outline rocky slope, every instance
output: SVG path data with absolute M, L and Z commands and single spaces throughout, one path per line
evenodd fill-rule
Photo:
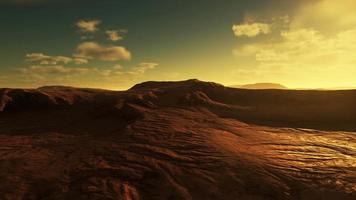
M 352 131 L 356 131 L 356 91 L 326 91 L 248 90 L 228 88 L 218 84 L 191 80 L 179 82 L 148 82 L 137 85 L 127 91 L 116 92 L 112 91 L 63 87 L 46 87 L 32 90 L 0 89 L 0 199 L 57 199 L 262 199 L 354 199 L 356 195 L 356 135 Z

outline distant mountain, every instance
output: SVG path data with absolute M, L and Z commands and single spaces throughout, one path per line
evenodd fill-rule
M 334 87 L 330 88 L 318 88 L 318 90 L 355 90 L 356 88 L 356 87 Z
M 239 85 L 236 85 L 230 86 L 235 88 L 250 89 L 288 89 L 288 88 L 280 84 L 274 83 L 257 83 L 253 84 Z

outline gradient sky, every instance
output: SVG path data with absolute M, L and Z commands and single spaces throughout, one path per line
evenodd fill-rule
M 292 88 L 315 88 L 348 87 L 356 86 L 356 21 L 356 1 L 352 0 L 196 0 L 57 0 L 0 0 L 0 87 L 36 87 L 44 85 L 63 85 L 115 89 L 125 89 L 136 83 L 149 80 L 180 80 L 194 78 L 230 85 L 264 82 L 280 83 Z

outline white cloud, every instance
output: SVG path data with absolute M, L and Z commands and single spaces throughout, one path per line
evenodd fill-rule
M 77 22 L 76 25 L 79 28 L 81 32 L 88 33 L 93 33 L 97 31 L 98 29 L 99 24 L 100 26 L 101 21 L 97 20 L 81 20 Z
M 255 37 L 261 34 L 269 34 L 271 31 L 271 26 L 270 24 L 262 23 L 250 23 L 252 24 L 247 24 L 233 25 L 232 29 L 235 35 L 235 36 L 239 37 L 244 36 L 251 37 Z
M 88 59 L 92 59 L 96 58 L 100 60 L 107 61 L 128 60 L 132 59 L 131 58 L 131 53 L 125 47 L 119 46 L 102 46 L 94 42 L 86 42 L 79 44 L 77 48 L 77 52 L 76 56 L 79 57 Z

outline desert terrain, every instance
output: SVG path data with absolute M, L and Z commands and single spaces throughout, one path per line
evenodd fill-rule
M 51 86 L 34 89 L 0 89 L 0 200 L 37 200 L 88 199 L 123 200 L 150 199 L 249 200 L 283 200 L 306 199 L 311 200 L 356 199 L 356 90 L 329 91 L 255 90 L 230 88 L 214 83 L 195 80 L 176 82 L 147 82 L 139 84 L 126 91 L 114 91 L 56 86 Z

